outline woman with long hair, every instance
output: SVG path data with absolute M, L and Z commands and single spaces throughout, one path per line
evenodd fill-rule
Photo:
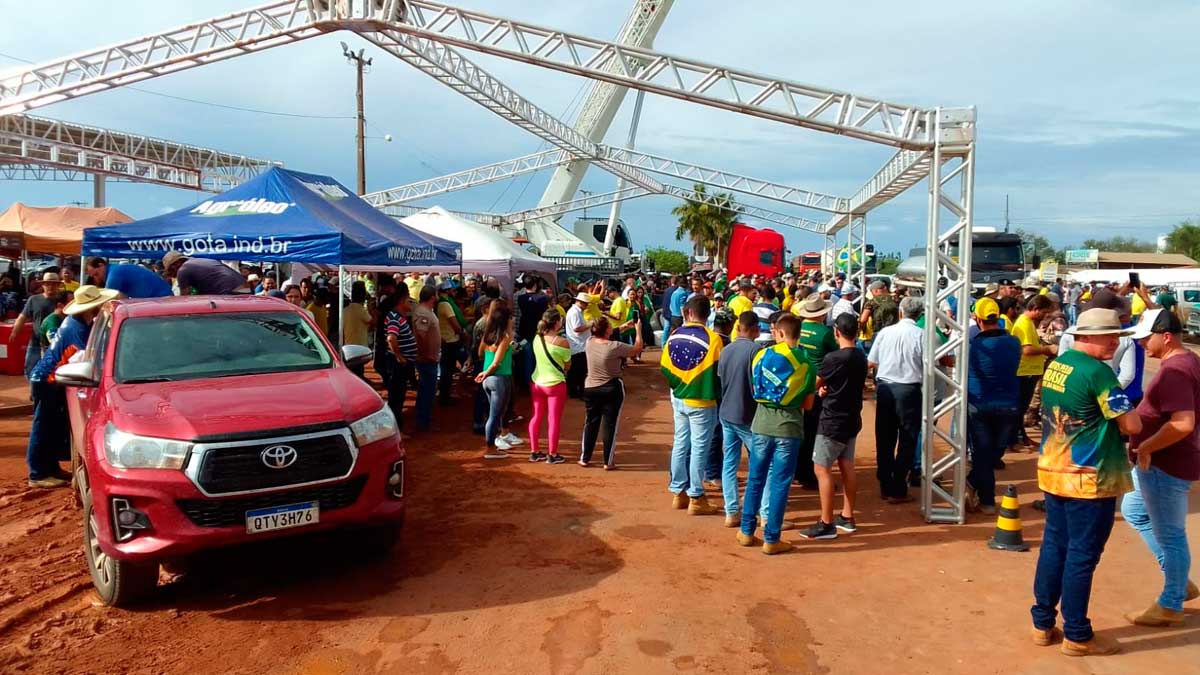
M 565 461 L 558 451 L 561 419 L 567 398 L 566 373 L 570 363 L 571 356 L 568 343 L 560 334 L 564 320 L 556 308 L 552 307 L 545 311 L 537 327 L 537 334 L 530 347 L 533 351 L 535 362 L 531 385 L 532 412 L 528 427 L 531 451 L 530 462 L 544 461 L 550 464 L 559 464 Z M 548 454 L 539 452 L 539 431 L 544 419 L 547 425 L 547 438 Z
M 522 442 L 504 427 L 504 418 L 513 389 L 512 342 L 513 338 L 512 311 L 505 303 L 494 304 L 487 319 L 477 352 L 482 360 L 483 369 L 474 381 L 481 383 L 488 402 L 489 411 L 485 429 L 486 448 L 484 459 L 505 459 L 509 457 L 506 451 Z
M 605 470 L 616 469 L 614 453 L 619 417 L 625 397 L 624 387 L 621 379 L 622 359 L 639 357 L 643 349 L 642 328 L 640 322 L 634 322 L 635 339 L 632 345 L 613 340 L 614 333 L 625 326 L 613 326 L 606 317 L 601 316 L 592 323 L 592 335 L 585 347 L 588 371 L 584 386 L 583 396 L 586 412 L 581 453 L 579 464 L 585 468 L 589 465 L 598 435 L 602 436 Z
M 350 303 L 343 308 L 344 319 L 343 336 L 343 344 L 348 345 L 352 344 L 367 347 L 373 319 L 366 306 L 367 294 L 365 283 L 356 280 L 351 286 Z M 359 365 L 350 369 L 365 380 L 365 365 Z
M 644 344 L 645 348 L 654 346 L 653 329 L 651 321 L 655 311 L 649 295 L 648 295 L 644 286 L 639 286 L 633 292 L 635 300 L 634 306 L 637 310 L 641 325 Z M 640 357 L 633 361 L 640 362 Z

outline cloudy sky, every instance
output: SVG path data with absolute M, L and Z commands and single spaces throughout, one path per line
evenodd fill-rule
M 977 106 L 979 120 L 976 225 L 1000 225 L 1009 194 L 1012 223 L 1065 245 L 1093 236 L 1132 235 L 1152 240 L 1181 220 L 1200 216 L 1200 40 L 1200 3 L 1184 1 L 940 3 L 677 0 L 655 44 L 658 50 L 873 97 L 925 106 Z M 536 151 L 542 142 L 351 34 L 334 34 L 145 82 L 138 91 L 124 88 L 38 109 L 34 114 L 278 160 L 291 168 L 332 175 L 354 186 L 354 69 L 341 57 L 340 39 L 367 48 L 375 63 L 367 78 L 368 135 L 382 137 L 368 141 L 368 190 L 382 189 Z M 649 152 L 834 194 L 850 195 L 893 153 L 892 149 L 647 94 L 638 147 Z M 27 1 L 0 0 L 0 68 L 49 59 L 170 28 L 249 6 L 235 0 L 177 3 L 142 0 L 100 3 L 64 0 L 52 14 Z M 461 0 L 465 6 L 606 39 L 614 37 L 629 10 L 630 0 L 565 3 L 542 0 Z M 551 113 L 572 121 L 590 80 L 469 52 L 470 57 Z M 869 238 L 883 251 L 924 245 L 924 197 L 919 187 L 870 215 Z M 545 173 L 445 196 L 438 202 L 451 209 L 507 211 L 535 206 L 550 175 Z M 108 202 L 137 218 L 195 203 L 202 194 L 154 186 L 110 183 Z M 639 248 L 673 242 L 672 198 L 647 197 L 626 203 L 622 214 Z M 0 210 L 14 201 L 45 205 L 91 200 L 90 184 L 0 181 Z M 606 141 L 623 145 L 633 101 L 630 94 Z M 615 189 L 615 178 L 592 169 L 583 188 L 601 193 Z M 795 252 L 820 247 L 818 236 L 790 229 L 788 243 Z M 821 213 L 748 199 L 756 204 L 821 220 Z M 189 102 L 148 92 L 255 110 L 317 117 L 290 117 Z

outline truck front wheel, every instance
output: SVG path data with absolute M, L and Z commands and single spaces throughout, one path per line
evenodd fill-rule
M 150 595 L 156 587 L 159 567 L 157 563 L 135 563 L 114 558 L 108 555 L 100 548 L 98 535 L 99 527 L 89 490 L 83 496 L 83 541 L 86 561 L 98 596 L 106 606 L 127 607 Z

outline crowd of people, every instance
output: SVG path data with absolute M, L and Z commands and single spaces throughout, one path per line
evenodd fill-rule
M 694 516 L 721 515 L 741 546 L 758 546 L 769 556 L 794 548 L 781 534 L 796 528 L 801 539 L 826 540 L 857 530 L 855 458 L 863 428 L 863 402 L 873 395 L 876 478 L 881 499 L 903 505 L 922 478 L 920 453 L 926 361 L 925 301 L 881 278 L 862 291 L 843 274 L 758 276 L 707 274 L 552 280 L 524 274 L 508 289 L 496 279 L 473 275 L 369 274 L 340 279 L 320 273 L 280 282 L 270 274 L 170 252 L 157 269 L 90 258 L 83 265 L 88 284 L 65 296 L 63 276 L 48 271 L 19 315 L 43 336 L 28 348 L 27 368 L 36 408 L 29 448 L 30 485 L 49 488 L 65 484 L 56 428 L 66 429 L 62 390 L 46 382 L 55 365 L 84 344 L 94 310 L 113 297 L 248 293 L 276 296 L 303 309 L 326 335 L 375 349 L 373 369 L 403 430 L 417 434 L 435 431 L 435 408 L 469 400 L 483 460 L 504 460 L 526 442 L 516 434 L 527 410 L 528 461 L 562 465 L 562 420 L 572 398 L 582 403 L 583 431 L 577 465 L 590 467 L 599 441 L 604 469 L 615 470 L 625 392 L 623 370 L 656 344 L 672 410 L 673 436 L 667 480 L 673 507 Z M 1188 578 L 1190 562 L 1184 524 L 1189 486 L 1200 477 L 1200 443 L 1195 425 L 1200 402 L 1200 360 L 1182 342 L 1184 322 L 1170 293 L 1151 294 L 1140 282 L 1088 285 L 1026 281 L 989 284 L 964 308 L 952 297 L 936 308 L 950 318 L 969 313 L 968 419 L 953 421 L 952 433 L 965 433 L 970 453 L 966 508 L 988 515 L 996 514 L 996 472 L 1005 469 L 1005 453 L 1035 451 L 1029 429 L 1040 430 L 1039 483 L 1046 523 L 1034 586 L 1034 643 L 1063 642 L 1064 653 L 1109 654 L 1116 644 L 1093 634 L 1087 615 L 1092 576 L 1112 528 L 1117 504 L 1160 562 L 1165 587 L 1153 606 L 1128 618 L 1141 625 L 1181 626 L 1183 603 L 1200 595 Z M 801 527 L 783 518 L 793 484 L 819 493 L 817 522 Z M 1144 384 L 1146 357 L 1163 362 L 1154 381 Z M 336 297 L 344 283 L 349 287 L 339 327 Z M 405 399 L 414 390 L 414 420 L 405 424 Z M 959 365 L 946 356 L 935 365 L 949 376 Z M 738 489 L 743 450 L 747 459 L 746 481 Z M 843 498 L 837 510 L 835 474 L 840 477 Z M 935 322 L 935 334 L 946 340 L 944 322 Z

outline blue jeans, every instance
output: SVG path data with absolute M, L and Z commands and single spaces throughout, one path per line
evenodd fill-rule
M 1066 316 L 1069 326 L 1073 326 L 1077 323 L 1078 315 L 1078 305 L 1066 305 Z
M 1164 586 L 1157 603 L 1166 610 L 1181 611 L 1186 592 L 1191 560 L 1186 534 L 1185 520 L 1188 513 L 1188 494 L 1192 482 L 1173 477 L 1155 466 L 1148 471 L 1135 468 L 1133 475 L 1134 491 L 1124 495 L 1121 509 L 1125 520 L 1139 533 L 1158 562 L 1165 578 Z
M 739 497 L 737 487 L 737 472 L 741 459 L 741 450 L 744 445 L 748 451 L 753 447 L 753 435 L 748 424 L 737 424 L 721 421 L 721 425 L 724 441 L 721 479 L 725 513 L 730 516 L 739 512 Z
M 1016 409 L 979 410 L 971 406 L 967 416 L 969 440 L 972 451 L 971 467 L 967 479 L 971 487 L 977 491 L 981 505 L 995 506 L 995 463 L 999 460 L 1011 437 L 1013 427 L 1018 424 L 1018 413 Z
M 1088 499 L 1067 498 L 1045 493 L 1046 520 L 1034 581 L 1035 604 L 1031 608 L 1033 625 L 1042 631 L 1054 627 L 1060 600 L 1065 638 L 1074 642 L 1088 642 L 1093 636 L 1091 622 L 1087 616 L 1093 576 L 1115 521 L 1116 498 Z
M 66 391 L 62 386 L 45 382 L 32 382 L 31 386 L 34 405 L 34 409 L 27 449 L 27 464 L 31 481 L 51 477 L 60 472 L 59 461 L 70 459 L 69 440 L 70 427 L 67 410 Z
M 416 365 L 417 377 L 416 415 L 417 419 L 416 425 L 418 430 L 427 430 L 431 427 L 433 406 L 437 388 L 438 362 L 425 363 L 419 362 Z
M 671 454 L 669 482 L 669 490 L 675 494 L 686 492 L 689 497 L 697 498 L 704 495 L 703 478 L 712 436 L 717 423 L 718 408 L 714 406 L 706 407 L 693 407 L 672 396 L 671 400 L 674 413 L 674 439 Z
M 42 346 L 37 336 L 33 335 L 28 343 L 24 365 L 24 374 L 27 380 L 33 369 L 41 359 L 43 352 Z
M 512 377 L 507 375 L 491 375 L 482 382 L 482 389 L 486 395 L 488 403 L 488 415 L 485 430 L 485 435 L 488 446 L 493 446 L 503 427 L 505 413 L 512 393 L 513 383 Z
M 767 509 L 762 514 L 765 522 L 763 536 L 765 543 L 774 543 L 779 541 L 791 483 L 794 478 L 795 469 L 802 438 L 784 438 L 754 434 L 749 459 L 748 473 L 740 531 L 747 535 L 754 535 L 761 505 L 766 495 Z
M 724 423 L 720 422 L 718 414 L 718 421 L 714 428 L 714 433 L 712 434 L 708 456 L 704 473 L 704 480 L 709 481 L 713 481 L 721 478 L 723 471 L 723 459 L 724 437 L 723 427 Z

